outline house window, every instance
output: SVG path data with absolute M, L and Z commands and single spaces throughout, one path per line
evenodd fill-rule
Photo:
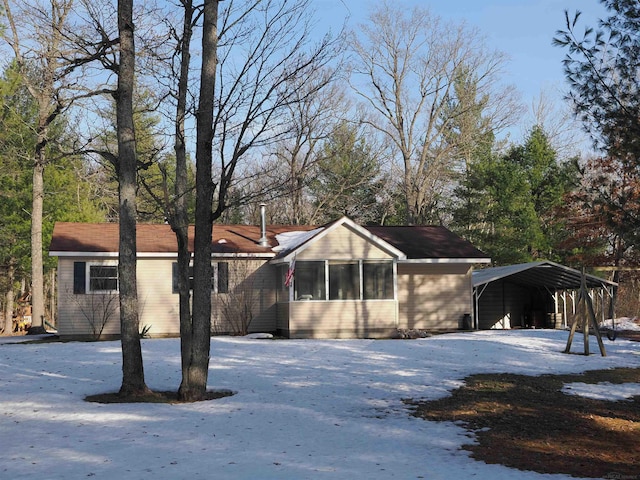
M 326 300 L 325 269 L 325 261 L 297 261 L 295 267 L 294 280 L 295 292 L 294 296 L 296 300 Z
M 360 275 L 358 262 L 329 262 L 329 300 L 353 300 L 360 299 Z
M 363 285 L 364 293 L 363 297 L 365 300 L 374 299 L 394 299 L 393 266 L 392 262 L 377 263 L 369 262 L 363 262 Z
M 212 264 L 212 292 L 219 293 L 228 293 L 229 271 L 229 264 L 226 262 L 216 262 Z M 178 265 L 176 261 L 172 265 L 172 293 L 178 293 L 178 271 L 177 269 Z M 189 289 L 193 291 L 194 279 L 193 266 L 189 265 Z
M 117 263 L 98 263 L 74 262 L 73 294 L 100 293 L 113 293 L 118 291 L 119 285 L 118 270 Z
M 88 291 L 93 292 L 114 292 L 118 291 L 118 267 L 109 265 L 89 265 L 89 287 Z
M 395 298 L 394 288 L 394 270 L 392 261 L 372 261 L 361 260 L 357 261 L 297 261 L 295 265 L 294 282 L 294 300 L 386 300 Z M 287 266 L 280 266 L 278 272 L 279 281 L 282 286 L 278 290 L 278 301 L 288 301 L 288 289 L 285 285 Z

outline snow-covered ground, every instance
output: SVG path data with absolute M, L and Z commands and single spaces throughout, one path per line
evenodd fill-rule
M 628 317 L 624 317 L 620 318 L 616 318 L 614 323 L 610 318 L 601 323 L 601 327 L 611 329 L 613 323 L 613 327 L 617 330 L 640 331 L 640 325 L 637 321 L 637 319 L 633 319 Z
M 543 475 L 475 461 L 459 446 L 472 440 L 472 435 L 455 423 L 434 423 L 411 417 L 402 398 L 441 398 L 460 385 L 466 375 L 483 372 L 509 372 L 526 374 L 571 373 L 624 366 L 640 367 L 640 344 L 621 339 L 605 342 L 607 357 L 600 357 L 594 338 L 591 357 L 562 354 L 568 335 L 566 331 L 516 330 L 450 334 L 419 340 L 262 340 L 243 338 L 213 337 L 209 388 L 231 389 L 237 394 L 223 399 L 192 404 L 96 404 L 83 401 L 85 395 L 116 391 L 121 382 L 121 354 L 119 342 L 19 344 L 15 337 L 0 341 L 0 479 L 8 479 L 186 479 L 511 479 L 572 478 L 564 475 Z M 176 390 L 180 379 L 179 340 L 173 339 L 143 340 L 146 382 L 154 390 Z M 636 386 L 571 384 L 566 391 L 618 400 L 620 396 L 637 395 Z M 582 352 L 582 335 L 575 335 L 572 351 Z

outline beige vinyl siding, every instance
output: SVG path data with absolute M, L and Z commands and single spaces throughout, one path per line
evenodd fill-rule
M 62 336 L 86 337 L 94 335 L 90 320 L 93 311 L 93 323 L 98 325 L 108 307 L 109 298 L 115 308 L 103 331 L 103 335 L 118 335 L 120 331 L 118 301 L 118 294 L 97 294 L 93 293 L 73 294 L 74 262 L 85 262 L 89 264 L 98 264 L 117 265 L 117 258 L 99 259 L 93 257 L 60 258 L 58 266 L 58 333 Z M 149 336 L 179 335 L 178 294 L 172 294 L 172 259 L 139 259 L 137 267 L 139 314 L 140 328 L 149 327 Z
M 391 300 L 350 301 L 300 301 L 288 303 L 289 315 L 289 337 L 294 338 L 386 338 L 393 336 L 396 331 L 396 302 Z
M 117 265 L 117 259 L 101 260 L 95 258 L 60 258 L 58 262 L 58 275 L 57 280 L 58 298 L 57 328 L 59 336 L 71 336 L 91 338 L 95 337 L 99 331 L 103 318 L 108 320 L 102 332 L 103 335 L 115 335 L 120 333 L 119 314 L 119 300 L 117 294 L 83 294 L 77 295 L 73 293 L 74 278 L 74 262 L 101 263 L 111 265 Z M 92 322 L 95 326 L 95 334 L 92 326 Z
M 464 264 L 404 264 L 400 263 L 398 270 L 399 328 L 430 330 L 447 330 L 460 328 L 463 315 L 472 313 L 473 309 L 472 299 L 471 268 Z
M 395 335 L 397 326 L 397 302 L 393 299 L 388 300 L 361 300 L 297 301 L 289 303 L 285 301 L 278 304 L 277 332 L 291 338 L 387 338 Z M 318 239 L 297 255 L 297 261 L 330 261 L 389 260 L 393 258 L 390 254 L 379 248 L 368 239 L 344 224 Z
M 275 290 L 275 267 L 262 260 L 232 259 L 228 261 L 229 283 L 229 293 L 216 294 L 212 295 L 212 329 L 214 333 L 235 333 L 242 324 L 250 319 L 249 332 L 275 332 L 277 320 Z
M 140 322 L 140 328 L 150 327 L 148 332 L 150 336 L 179 335 L 180 331 L 179 322 L 179 295 L 172 293 L 172 266 L 176 259 L 168 258 L 144 258 L 138 259 L 137 266 L 138 295 Z
M 234 312 L 242 311 L 251 312 L 252 320 L 249 331 L 271 332 L 276 330 L 276 314 L 274 285 L 275 279 L 274 269 L 263 260 L 234 259 L 230 260 L 215 259 L 212 261 L 229 261 L 229 294 L 212 294 L 212 333 L 230 333 L 234 331 L 230 325 L 228 316 Z M 179 336 L 179 301 L 178 294 L 172 292 L 172 265 L 176 260 L 172 258 L 140 258 L 138 262 L 137 274 L 141 329 L 148 326 L 149 336 Z M 105 295 L 89 293 L 81 294 L 73 294 L 74 262 L 117 264 L 117 259 L 97 259 L 93 257 L 82 257 L 70 258 L 60 257 L 58 264 L 58 332 L 61 336 L 72 337 L 90 337 L 94 335 L 88 317 L 91 311 L 98 311 L 98 318 L 107 298 L 115 298 L 115 310 L 103 331 L 103 335 L 116 335 L 120 332 L 117 294 Z M 240 308 L 224 309 L 225 303 L 234 302 Z
M 388 259 L 392 258 L 390 255 L 372 244 L 370 240 L 363 237 L 346 226 L 342 225 L 314 242 L 307 248 L 297 255 L 297 258 L 301 260 L 327 260 L 325 259 L 338 260 L 371 259 Z
M 291 303 L 285 302 L 281 302 L 277 304 L 277 334 L 287 337 L 289 336 L 289 323 L 290 307 Z

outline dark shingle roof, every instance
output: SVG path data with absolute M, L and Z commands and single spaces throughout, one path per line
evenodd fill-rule
M 465 259 L 488 259 L 487 255 L 468 242 L 446 228 L 441 226 L 364 226 L 368 231 L 405 253 L 408 259 L 436 258 Z
M 487 259 L 486 255 L 469 243 L 444 227 L 434 226 L 365 226 L 366 230 L 404 253 L 408 259 Z M 50 247 L 51 253 L 61 252 L 118 253 L 119 227 L 117 223 L 56 223 Z M 267 237 L 270 247 L 263 247 L 258 244 L 261 234 L 259 225 L 217 225 L 213 227 L 212 249 L 214 254 L 262 254 L 273 257 L 272 247 L 279 245 L 275 235 L 287 232 L 298 231 L 309 231 L 319 227 L 311 226 L 267 226 Z M 139 253 L 173 253 L 177 251 L 176 237 L 168 224 L 137 224 L 137 249 Z M 193 236 L 194 230 L 192 225 L 189 229 L 190 250 L 193 251 Z
M 50 246 L 50 252 L 118 252 L 119 236 L 119 225 L 115 223 L 56 223 Z M 233 253 L 272 254 L 271 247 L 262 247 L 257 243 L 261 236 L 260 227 L 249 225 L 214 225 L 213 232 L 212 248 L 214 253 Z M 177 243 L 175 234 L 167 224 L 137 224 L 137 249 L 139 253 L 173 253 L 177 251 Z M 286 231 L 311 229 L 313 227 L 268 226 L 267 231 L 267 238 L 271 246 L 277 246 L 275 235 Z M 192 225 L 189 229 L 189 248 L 193 252 L 193 243 L 194 229 Z

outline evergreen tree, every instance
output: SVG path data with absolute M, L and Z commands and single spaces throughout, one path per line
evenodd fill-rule
M 581 38 L 575 32 L 580 19 L 580 11 L 572 17 L 565 11 L 565 29 L 557 32 L 554 44 L 569 50 L 564 62 L 565 73 L 571 88 L 569 98 L 577 114 L 597 146 L 604 149 L 612 156 L 637 166 L 640 161 L 640 79 L 638 72 L 640 68 L 640 3 L 636 0 L 600 0 L 610 15 L 600 21 L 597 29 L 586 27 Z
M 557 219 L 555 213 L 565 194 L 571 190 L 575 181 L 575 163 L 560 163 L 542 128 L 534 127 L 522 145 L 512 146 L 505 155 L 497 155 L 487 148 L 488 142 L 480 146 L 468 168 L 465 177 L 456 191 L 456 196 L 460 199 L 453 213 L 453 228 L 490 255 L 496 264 L 502 264 L 526 262 L 539 258 L 559 259 L 558 246 L 566 234 L 562 221 Z
M 577 177 L 578 173 L 575 161 L 560 162 L 555 151 L 552 147 L 548 136 L 540 126 L 534 126 L 522 146 L 514 150 L 514 158 L 521 166 L 528 182 L 540 232 L 535 243 L 531 245 L 531 251 L 533 258 L 544 258 L 558 260 L 557 246 L 564 238 L 563 218 L 559 218 L 556 214 L 563 201 L 564 196 L 570 192 L 577 184 Z
M 315 174 L 310 186 L 310 192 L 314 199 L 315 212 L 312 223 L 325 223 L 345 215 L 360 223 L 380 223 L 383 214 L 382 210 L 383 204 L 379 202 L 385 185 L 385 180 L 381 173 L 380 163 L 366 143 L 363 137 L 358 134 L 357 127 L 351 126 L 346 122 L 340 122 L 333 131 L 323 146 L 319 160 L 315 166 Z
M 30 219 L 29 215 L 31 200 L 31 172 L 29 160 L 35 147 L 32 136 L 29 131 L 29 121 L 34 118 L 36 111 L 32 99 L 22 90 L 20 78 L 14 67 L 10 66 L 0 80 L 0 236 L 1 240 L 0 245 L 0 283 L 4 307 L 4 322 L 0 322 L 0 329 L 6 335 L 11 334 L 13 329 L 12 319 L 16 284 L 16 280 L 28 276 L 30 265 Z
M 137 198 L 136 206 L 139 221 L 145 223 L 164 223 L 167 217 L 167 199 L 175 181 L 175 160 L 173 155 L 167 153 L 162 141 L 161 120 L 159 116 L 154 110 L 154 99 L 151 93 L 142 89 L 134 97 L 134 122 L 136 134 Z M 101 200 L 108 211 L 112 212 L 111 220 L 117 219 L 118 183 L 113 162 L 99 161 L 96 166 L 97 175 L 103 183 L 102 188 L 103 195 Z M 114 109 L 106 113 L 106 122 L 109 126 L 94 140 L 93 151 L 103 159 L 109 159 L 117 157 L 117 141 L 115 133 L 115 104 L 111 104 Z M 187 202 L 192 212 L 194 207 L 194 171 L 191 167 L 188 171 L 188 184 Z
M 589 227 L 590 205 L 597 205 L 598 219 L 596 225 L 603 229 L 603 237 L 608 239 L 605 250 L 607 259 L 615 268 L 612 280 L 617 283 L 621 273 L 617 267 L 626 262 L 637 265 L 638 261 L 636 252 L 639 239 L 637 233 L 640 228 L 640 222 L 636 207 L 638 194 L 640 154 L 640 75 L 640 4 L 637 0 L 600 0 L 610 15 L 600 21 L 597 29 L 586 27 L 581 38 L 575 31 L 580 19 L 580 11 L 572 17 L 565 11 L 565 29 L 558 31 L 553 43 L 568 50 L 564 63 L 565 73 L 571 88 L 569 96 L 575 111 L 597 146 L 603 153 L 600 165 L 592 165 L 598 179 L 594 183 L 588 175 L 584 177 L 581 211 L 586 207 L 588 215 L 580 215 L 586 224 L 582 227 L 575 221 L 572 227 L 582 232 Z M 611 298 L 611 310 L 615 301 Z
M 5 299 L 16 279 L 29 277 L 31 266 L 31 250 L 30 240 L 32 192 L 32 160 L 35 150 L 35 138 L 32 134 L 32 125 L 37 114 L 37 103 L 26 89 L 16 68 L 11 64 L 0 79 L 0 238 L 0 265 L 5 267 L 6 276 L 3 283 Z M 50 142 L 46 152 L 47 158 L 56 159 L 44 172 L 43 220 L 42 224 L 43 240 L 43 256 L 45 269 L 53 268 L 55 260 L 46 255 L 55 221 L 100 221 L 105 217 L 98 207 L 91 202 L 91 187 L 83 173 L 85 167 L 81 158 L 77 156 L 65 156 L 59 148 L 70 143 L 71 132 L 63 116 L 59 116 L 49 129 Z

